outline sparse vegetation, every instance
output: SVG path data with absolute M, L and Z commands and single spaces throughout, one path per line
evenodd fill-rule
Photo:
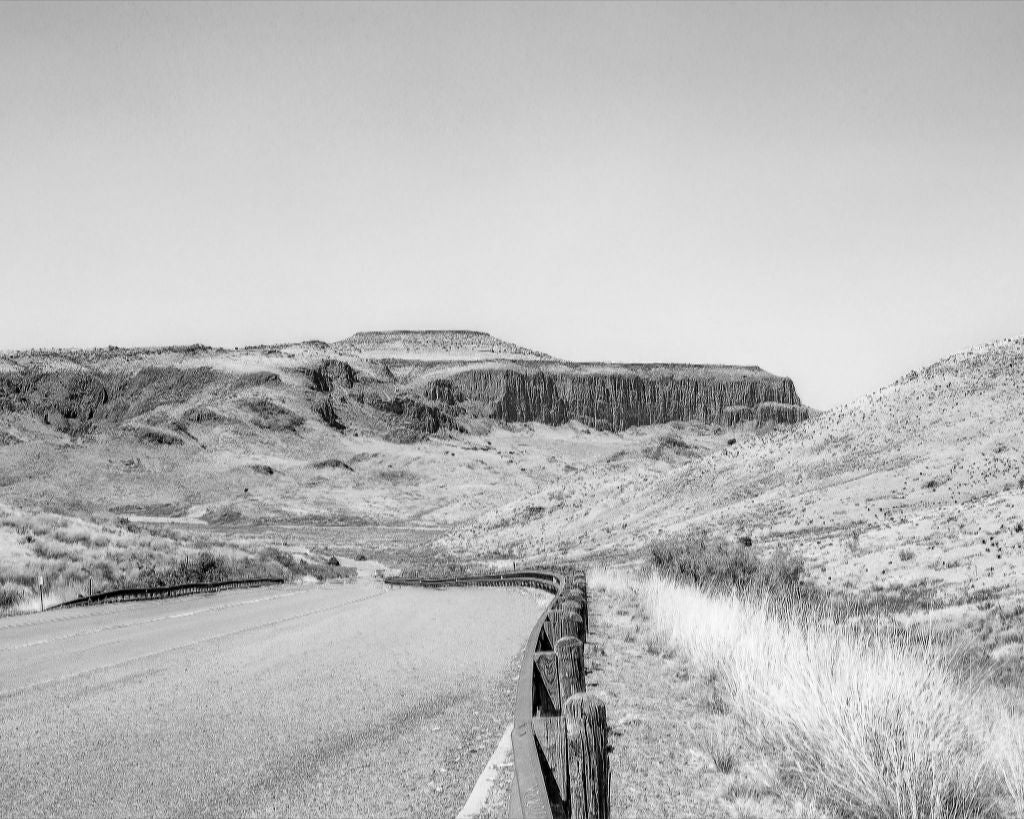
M 738 744 L 735 738 L 727 728 L 719 723 L 712 725 L 706 726 L 696 732 L 696 745 L 709 756 L 718 772 L 727 774 L 732 772 L 736 767 L 738 758 Z
M 865 623 L 839 623 L 797 599 L 706 586 L 684 585 L 654 574 L 637 587 L 651 628 L 676 648 L 694 674 L 715 679 L 726 695 L 729 707 L 750 746 L 772 751 L 782 777 L 795 777 L 837 816 L 964 818 L 1020 815 L 1024 748 L 1007 736 L 1020 737 L 1024 718 L 985 680 L 973 674 L 933 644 L 911 639 L 903 631 Z M 725 734 L 710 732 L 696 738 L 719 770 L 736 764 Z
M 353 568 L 312 560 L 297 560 L 288 552 L 274 547 L 257 553 L 225 543 L 217 543 L 200 534 L 183 535 L 150 530 L 125 519 L 103 522 L 39 512 L 31 513 L 0 505 L 0 535 L 13 536 L 28 555 L 0 554 L 0 615 L 38 608 L 38 580 L 42 577 L 47 606 L 93 592 L 132 586 L 165 586 L 195 582 L 215 582 L 254 576 L 307 577 L 324 580 L 354 576 Z
M 655 569 L 662 575 L 688 582 L 708 590 L 727 589 L 745 590 L 760 589 L 778 593 L 799 594 L 806 588 L 803 582 L 805 568 L 803 559 L 778 549 L 765 561 L 751 545 L 749 538 L 733 541 L 699 528 L 681 535 L 656 541 L 650 547 L 650 559 Z

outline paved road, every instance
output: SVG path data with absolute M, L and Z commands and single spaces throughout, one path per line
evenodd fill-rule
M 389 589 L 372 580 L 342 585 L 252 589 L 164 601 L 112 605 L 0 620 L 0 815 L 322 815 L 339 816 L 454 815 L 462 805 L 511 716 L 515 674 L 514 661 L 539 613 L 536 593 L 509 589 Z

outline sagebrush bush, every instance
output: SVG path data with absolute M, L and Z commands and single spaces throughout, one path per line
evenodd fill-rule
M 4 614 L 16 609 L 20 606 L 26 595 L 26 589 L 22 586 L 7 582 L 0 582 L 0 614 Z
M 803 582 L 805 567 L 802 558 L 777 549 L 769 558 L 765 559 L 752 546 L 742 542 L 735 542 L 701 529 L 656 541 L 650 546 L 650 560 L 656 571 L 663 576 L 710 590 L 734 589 L 749 590 L 755 589 L 775 593 L 798 594 L 806 590 Z
M 253 423 L 257 426 L 272 431 L 295 431 L 304 424 L 304 419 L 286 407 L 276 403 L 264 395 L 243 403 L 254 415 Z

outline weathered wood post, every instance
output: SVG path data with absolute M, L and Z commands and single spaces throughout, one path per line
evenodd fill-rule
M 575 605 L 579 607 L 585 630 L 588 628 L 587 603 L 584 593 L 575 587 L 568 590 L 563 598 L 565 602 Z
M 609 770 L 607 748 L 607 719 L 605 703 L 595 695 L 585 693 L 575 695 L 565 702 L 563 708 L 566 724 L 570 813 L 571 819 L 609 819 Z
M 43 591 L 44 579 L 41 573 L 39 579 L 39 590 L 40 608 L 40 612 L 45 611 L 44 602 Z
M 586 630 L 584 626 L 584 617 L 583 608 L 578 599 L 572 598 L 564 598 L 559 605 L 562 610 L 567 611 L 577 616 L 579 620 L 578 632 L 575 636 L 583 642 L 586 642 Z
M 555 653 L 557 657 L 557 668 L 561 706 L 564 714 L 565 704 L 570 697 L 585 692 L 584 646 L 575 636 L 565 636 L 557 640 L 555 647 Z
M 556 644 L 560 638 L 570 636 L 579 639 L 582 632 L 582 620 L 578 614 L 573 611 L 558 607 L 550 612 L 549 616 L 552 634 L 552 643 Z

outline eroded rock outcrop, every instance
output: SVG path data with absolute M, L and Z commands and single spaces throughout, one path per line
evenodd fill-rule
M 171 425 L 170 433 L 189 441 L 189 425 L 246 424 L 270 431 L 329 428 L 339 433 L 358 432 L 404 440 L 447 431 L 485 430 L 489 421 L 563 424 L 574 420 L 598 428 L 618 431 L 641 425 L 687 420 L 720 425 L 794 423 L 808 417 L 791 380 L 753 367 L 658 364 L 592 364 L 561 361 L 481 333 L 460 332 L 360 334 L 337 344 L 309 343 L 224 350 L 200 346 L 157 349 L 30 352 L 0 357 L 0 412 L 32 413 L 63 433 L 84 434 L 99 426 Z
M 634 426 L 688 420 L 731 425 L 746 420 L 760 421 L 771 416 L 786 423 L 799 420 L 801 404 L 792 381 L 753 368 L 645 367 L 602 368 L 535 365 L 531 366 L 467 368 L 426 383 L 423 393 L 427 399 L 453 404 L 476 401 L 488 417 L 508 422 L 536 421 L 548 424 L 561 424 L 572 420 L 618 431 Z

